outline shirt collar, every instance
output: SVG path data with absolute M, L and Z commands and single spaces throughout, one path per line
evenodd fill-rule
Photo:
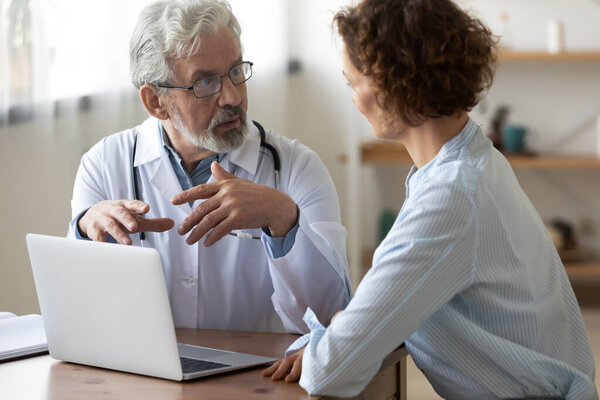
M 137 143 L 135 157 L 135 162 L 134 166 L 138 166 L 152 161 L 161 157 L 162 146 L 160 137 L 157 133 L 158 125 L 160 121 L 154 117 L 150 117 L 139 126 L 137 130 Z
M 477 131 L 479 127 L 470 117 L 466 124 L 458 135 L 455 136 L 445 143 L 434 159 L 439 158 L 439 159 L 444 158 L 448 154 L 458 150 L 463 147 L 465 144 L 470 142 Z
M 454 136 L 444 144 L 436 156 L 420 169 L 413 165 L 406 179 L 406 187 L 409 188 L 409 181 L 412 182 L 420 180 L 423 177 L 427 176 L 429 170 L 433 168 L 445 159 L 449 155 L 461 149 L 472 140 L 479 128 L 479 127 L 470 117 L 466 124 L 458 135 Z

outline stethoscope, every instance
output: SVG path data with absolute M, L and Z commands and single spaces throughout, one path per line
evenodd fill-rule
M 254 125 L 258 128 L 260 136 L 260 146 L 270 151 L 273 161 L 275 189 L 279 190 L 280 162 L 279 154 L 276 148 L 272 145 L 266 142 L 266 136 L 265 131 L 261 124 L 253 120 Z M 133 188 L 135 200 L 142 200 L 139 191 L 137 176 L 137 166 L 135 166 L 135 156 L 137 144 L 137 132 L 134 138 L 134 140 L 131 165 Z M 255 239 L 260 240 L 261 236 L 256 236 L 246 232 L 236 232 L 230 232 L 229 235 L 236 236 L 241 239 Z M 145 232 L 139 232 L 140 241 L 143 243 L 145 239 Z M 236 171 L 233 171 L 234 176 Z M 262 161 L 262 155 L 261 157 L 261 163 Z

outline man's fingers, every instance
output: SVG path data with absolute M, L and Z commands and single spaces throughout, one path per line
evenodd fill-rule
M 123 206 L 131 212 L 144 214 L 146 213 L 150 210 L 150 206 L 148 204 L 143 202 L 139 200 L 124 200 L 122 203 Z
M 169 218 L 145 218 L 140 215 L 136 215 L 138 226 L 138 232 L 163 232 L 173 228 L 174 224 L 173 220 Z
M 205 199 L 211 197 L 219 191 L 219 186 L 218 182 L 213 182 L 205 184 L 199 185 L 185 191 L 181 192 L 177 194 L 171 199 L 171 203 L 175 205 L 180 205 L 192 201 L 199 199 Z
M 113 216 L 123 227 L 129 231 L 129 233 L 133 233 L 138 232 L 138 222 L 135 216 L 140 214 L 130 212 L 127 208 L 119 207 Z
M 123 230 L 123 226 L 119 223 L 113 218 L 106 215 L 102 220 L 102 226 L 104 227 L 104 231 L 109 234 L 118 242 L 122 244 L 129 245 L 132 243 L 127 233 Z
M 94 241 L 103 242 L 107 241 L 105 237 L 106 233 L 104 231 L 94 227 L 91 227 L 87 233 L 88 238 Z
M 235 219 L 230 216 L 223 220 L 216 226 L 212 230 L 207 236 L 204 242 L 204 247 L 209 247 L 211 246 L 222 238 L 234 229 L 233 224 Z
M 285 376 L 285 381 L 288 382 L 295 382 L 299 380 L 301 375 L 302 365 L 302 357 L 301 355 L 296 358 L 294 362 L 291 370 L 289 374 Z
M 206 215 L 198 225 L 193 229 L 191 233 L 186 240 L 189 245 L 193 244 L 197 242 L 210 230 L 214 227 L 222 222 L 227 216 L 223 210 L 217 209 L 212 212 Z
M 236 176 L 230 173 L 223 168 L 218 162 L 214 161 L 211 164 L 211 172 L 215 178 L 215 179 L 219 181 L 227 179 L 238 179 Z
M 179 226 L 178 231 L 179 235 L 184 235 L 189 232 L 192 228 L 200 223 L 207 214 L 215 210 L 220 205 L 212 198 L 205 201 L 195 208 L 189 216 L 185 218 L 181 225 Z

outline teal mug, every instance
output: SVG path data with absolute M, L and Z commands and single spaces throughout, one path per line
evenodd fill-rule
M 525 147 L 525 137 L 527 133 L 527 128 L 523 126 L 517 125 L 505 125 L 503 129 L 503 146 L 504 150 L 508 153 L 520 153 L 524 151 Z

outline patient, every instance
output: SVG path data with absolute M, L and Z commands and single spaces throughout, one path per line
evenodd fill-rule
M 361 392 L 377 372 L 384 357 L 404 342 L 415 362 L 440 396 L 450 399 L 599 399 L 594 383 L 594 362 L 581 314 L 563 266 L 539 215 L 520 187 L 506 159 L 492 145 L 468 114 L 492 83 L 495 64 L 495 39 L 487 27 L 448 0 L 365 0 L 357 6 L 340 11 L 333 19 L 344 42 L 344 75 L 353 90 L 353 102 L 369 121 L 376 137 L 395 140 L 405 146 L 415 164 L 406 179 L 407 197 L 389 234 L 374 253 L 373 265 L 361 282 L 353 299 L 326 330 L 308 309 L 304 319 L 312 331 L 292 345 L 284 358 L 263 372 L 274 379 L 300 380 L 300 385 L 310 394 L 353 396 Z

